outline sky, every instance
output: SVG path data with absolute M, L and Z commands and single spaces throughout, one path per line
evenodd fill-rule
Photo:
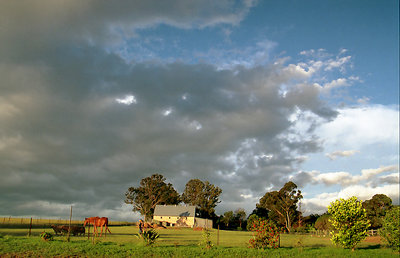
M 235 1 L 225 0 L 111 1 L 9 1 L 0 1 L 0 176 L 0 216 L 47 218 L 68 218 L 72 205 L 74 220 L 92 216 L 105 216 L 113 220 L 135 221 L 141 217 L 123 199 L 129 187 L 138 187 L 141 179 L 159 172 L 181 193 L 189 179 L 207 180 L 222 189 L 217 214 L 243 207 L 249 215 L 265 192 L 278 190 L 291 179 L 302 192 L 301 210 L 305 215 L 326 212 L 328 204 L 336 199 L 356 196 L 361 200 L 368 200 L 375 194 L 385 194 L 399 205 L 399 0 L 301 0 Z

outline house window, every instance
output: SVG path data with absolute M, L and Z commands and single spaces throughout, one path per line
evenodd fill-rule
M 171 217 L 168 218 L 171 219 Z
M 162 216 L 159 218 L 162 219 Z

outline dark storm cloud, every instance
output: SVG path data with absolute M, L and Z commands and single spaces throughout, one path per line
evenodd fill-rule
M 1 81 L 0 110 L 0 163 L 2 179 L 0 183 L 0 215 L 14 215 L 59 216 L 71 204 L 75 204 L 77 217 L 91 215 L 98 210 L 119 219 L 120 204 L 128 187 L 138 184 L 141 179 L 154 173 L 162 173 L 180 192 L 192 177 L 207 180 L 223 189 L 222 199 L 225 204 L 245 202 L 244 196 L 260 197 L 268 189 L 281 187 L 294 170 L 298 160 L 297 155 L 318 150 L 318 139 L 290 140 L 287 135 L 296 133 L 295 124 L 288 117 L 298 109 L 311 112 L 318 116 L 328 120 L 336 114 L 322 103 L 311 86 L 293 87 L 284 95 L 280 90 L 282 84 L 290 85 L 294 78 L 285 73 L 284 65 L 278 64 L 248 69 L 238 67 L 232 70 L 219 70 L 212 65 L 175 63 L 167 64 L 148 63 L 128 64 L 117 55 L 108 52 L 102 45 L 80 39 L 105 35 L 110 25 L 117 24 L 137 27 L 165 23 L 175 25 L 184 20 L 185 26 L 207 26 L 217 23 L 237 23 L 243 14 L 232 14 L 232 7 L 227 8 L 224 1 L 218 4 L 221 10 L 208 9 L 193 20 L 193 10 L 180 10 L 186 15 L 180 16 L 174 10 L 158 13 L 145 4 L 137 18 L 138 5 L 121 7 L 108 6 L 107 2 L 65 2 L 63 7 L 52 1 L 48 5 L 28 7 L 28 2 L 4 3 L 1 16 L 7 23 L 0 33 L 0 37 L 8 39 L 0 48 L 0 75 Z M 132 96 L 132 103 L 123 104 L 116 101 Z
M 177 0 L 155 1 L 151 0 L 143 1 L 108 1 L 104 0 L 62 1 L 42 0 L 44 1 L 1 1 L 0 6 L 0 21 L 2 25 L 0 31 L 3 45 L 12 46 L 20 51 L 9 53 L 11 56 L 32 54 L 31 49 L 38 51 L 53 45 L 62 43 L 66 40 L 75 41 L 88 40 L 92 43 L 97 44 L 103 41 L 117 41 L 126 35 L 130 36 L 135 34 L 135 30 L 146 28 L 160 24 L 164 24 L 181 28 L 202 28 L 220 24 L 237 25 L 245 16 L 253 5 L 253 1 L 235 1 L 223 0 L 219 1 Z

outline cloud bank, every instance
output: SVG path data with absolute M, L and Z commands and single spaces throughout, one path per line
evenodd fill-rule
M 340 130 L 332 130 L 338 122 L 342 131 L 349 117 L 363 118 L 363 110 L 336 110 L 321 99 L 324 90 L 347 86 L 341 74 L 351 62 L 351 56 L 332 56 L 321 50 L 304 53 L 308 58 L 306 62 L 291 62 L 285 57 L 266 63 L 255 60 L 246 66 L 241 58 L 234 64 L 187 63 L 177 60 L 170 62 L 129 62 L 119 53 L 113 52 L 114 45 L 139 36 L 137 31 L 163 25 L 184 29 L 202 29 L 224 25 L 235 26 L 241 22 L 255 2 L 208 1 L 208 5 L 201 1 L 167 1 L 162 8 L 150 1 L 112 3 L 107 1 L 28 2 L 13 1 L 0 3 L 0 18 L 5 25 L 0 30 L 0 75 L 2 79 L 0 99 L 0 163 L 2 179 L 0 183 L 0 215 L 63 217 L 69 212 L 68 207 L 73 204 L 76 217 L 95 216 L 108 216 L 112 219 L 127 219 L 135 217 L 128 206 L 123 204 L 124 194 L 128 187 L 137 185 L 141 179 L 155 173 L 161 173 L 182 193 L 185 183 L 193 178 L 208 180 L 223 189 L 221 210 L 239 206 L 251 210 L 260 196 L 272 189 L 279 189 L 302 164 L 308 154 L 322 151 L 323 141 L 333 135 L 332 140 L 338 139 Z M 314 181 L 328 184 L 342 178 L 353 182 L 355 178 L 345 172 L 329 176 L 320 173 L 304 172 L 303 176 L 312 176 Z M 349 137 L 350 146 L 341 145 L 339 149 L 361 149 L 354 137 Z M 383 129 L 380 140 L 373 135 L 371 141 L 391 141 Z M 391 174 L 380 177 L 380 181 L 391 182 L 397 179 Z M 365 171 L 362 177 L 375 176 L 381 172 Z M 271 46 L 266 46 L 260 58 L 265 57 Z M 369 133 L 358 127 L 352 130 L 362 131 L 367 139 Z M 340 74 L 328 82 L 324 76 L 335 77 L 335 72 Z

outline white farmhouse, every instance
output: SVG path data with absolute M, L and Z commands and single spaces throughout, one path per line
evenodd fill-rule
M 153 221 L 161 222 L 165 226 L 190 227 L 195 227 L 212 228 L 213 225 L 212 220 L 196 217 L 196 206 L 180 205 L 156 205 L 153 217 Z

